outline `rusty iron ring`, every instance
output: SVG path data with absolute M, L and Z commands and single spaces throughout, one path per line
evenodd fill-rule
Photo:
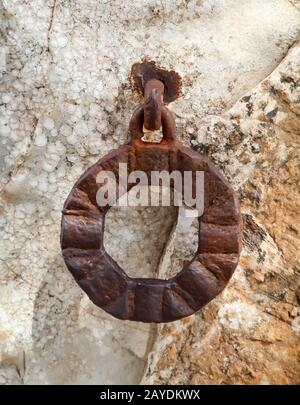
M 176 131 L 174 119 L 166 107 L 162 106 L 163 140 L 159 143 L 146 143 L 141 140 L 143 132 L 144 109 L 142 105 L 136 109 L 130 122 L 129 130 L 130 136 L 128 142 L 107 154 L 85 172 L 75 184 L 64 204 L 61 235 L 61 245 L 65 263 L 79 285 L 86 293 L 93 303 L 117 318 L 145 322 L 170 322 L 193 314 L 219 294 L 225 287 L 238 264 L 240 249 L 240 226 L 241 222 L 239 205 L 232 187 L 208 159 L 191 149 L 182 145 L 176 137 Z M 159 279 L 131 278 L 122 269 L 106 252 L 103 242 L 105 215 L 110 207 L 99 207 L 96 202 L 96 193 L 99 186 L 96 181 L 97 174 L 102 170 L 112 170 L 117 176 L 119 162 L 127 163 L 130 171 L 141 170 L 149 174 L 153 170 L 205 171 L 205 200 L 204 213 L 199 219 L 199 242 L 197 251 L 193 259 L 175 276 L 167 280 Z

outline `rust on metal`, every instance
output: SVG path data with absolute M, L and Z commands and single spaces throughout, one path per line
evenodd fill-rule
M 164 85 L 162 82 L 156 79 L 151 79 L 145 84 L 144 95 L 144 126 L 147 130 L 154 131 L 160 129 L 161 125 L 161 117 L 163 101 Z
M 147 143 L 142 141 L 145 112 L 145 105 L 136 109 L 130 121 L 128 142 L 107 154 L 85 172 L 75 184 L 64 205 L 62 218 L 61 239 L 62 252 L 67 267 L 79 285 L 86 293 L 95 305 L 99 306 L 116 318 L 144 322 L 170 322 L 193 314 L 217 296 L 225 287 L 238 264 L 241 242 L 241 220 L 239 203 L 232 187 L 224 177 L 207 158 L 181 143 L 176 136 L 176 128 L 174 119 L 171 113 L 165 106 L 161 104 L 161 118 L 163 138 L 160 143 Z M 122 268 L 107 253 L 103 244 L 105 216 L 110 206 L 98 207 L 95 197 L 99 186 L 96 181 L 97 175 L 104 170 L 114 171 L 117 179 L 119 163 L 127 163 L 129 172 L 136 170 L 144 171 L 150 179 L 152 170 L 181 171 L 204 171 L 205 192 L 204 209 L 203 215 L 198 219 L 199 223 L 198 248 L 194 258 L 175 276 L 167 280 L 159 279 L 133 278 L 128 276 Z M 129 184 L 125 194 L 134 185 Z
M 151 79 L 155 79 L 161 81 L 164 86 L 163 102 L 167 104 L 177 99 L 181 94 L 182 82 L 179 74 L 173 70 L 167 70 L 161 67 L 155 62 L 144 59 L 140 62 L 136 62 L 132 67 L 130 77 L 134 89 L 139 93 L 141 97 L 144 97 L 145 91 L 145 86 Z

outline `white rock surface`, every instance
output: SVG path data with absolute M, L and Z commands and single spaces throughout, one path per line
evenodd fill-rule
M 212 146 L 216 146 L 214 159 L 238 187 L 244 184 L 257 162 L 253 151 L 246 151 L 250 160 L 245 164 L 235 154 L 235 149 L 224 149 L 222 128 L 211 137 L 200 128 L 222 122 L 227 126 L 233 125 L 231 113 L 219 118 L 244 95 L 256 86 L 279 64 L 299 35 L 300 21 L 300 2 L 284 0 L 223 0 L 175 0 L 127 2 L 122 1 L 76 0 L 69 2 L 61 0 L 3 0 L 1 6 L 1 26 L 4 34 L 1 38 L 0 163 L 1 178 L 0 225 L 1 244 L 0 291 L 0 383 L 78 384 L 135 383 L 140 381 L 155 332 L 151 326 L 115 320 L 90 303 L 67 272 L 60 253 L 59 238 L 61 208 L 68 193 L 81 172 L 110 150 L 126 140 L 129 117 L 140 99 L 131 92 L 128 76 L 132 63 L 144 56 L 179 71 L 183 80 L 183 96 L 170 106 L 175 113 L 181 139 L 208 150 L 213 156 Z M 163 273 L 169 262 L 162 254 L 176 214 L 173 209 L 159 208 L 126 212 L 114 208 L 109 214 L 106 239 L 107 250 L 131 273 L 146 276 L 155 275 L 160 258 L 159 271 Z M 282 111 L 274 123 L 289 131 L 295 129 Z M 294 107 L 297 115 L 296 99 L 283 100 Z M 287 152 L 283 142 L 280 150 L 283 158 Z M 227 157 L 236 159 L 231 170 Z M 181 324 L 176 322 L 173 326 L 183 333 Z M 235 311 L 230 306 L 223 319 Z M 150 368 L 159 368 L 149 357 Z M 180 263 L 181 253 L 173 256 Z M 270 100 L 268 111 L 274 110 Z M 294 58 L 294 70 L 299 68 Z M 187 234 L 193 239 L 194 231 Z M 162 368 L 162 375 L 169 376 Z

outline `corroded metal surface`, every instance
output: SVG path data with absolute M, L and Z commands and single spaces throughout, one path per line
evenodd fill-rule
M 167 104 L 173 101 L 178 98 L 181 94 L 181 90 L 182 84 L 181 79 L 178 73 L 173 70 L 167 70 L 159 66 L 156 62 L 152 61 L 147 61 L 146 59 L 141 62 L 137 62 L 132 66 L 130 78 L 133 86 L 136 91 L 144 98 L 146 85 L 150 80 L 155 79 L 162 82 L 164 86 L 163 102 Z
M 177 139 L 174 119 L 166 107 L 162 106 L 161 118 L 163 130 L 163 140 L 159 143 L 146 143 L 141 140 L 143 134 L 144 106 L 137 108 L 132 117 L 129 130 L 130 136 L 128 142 L 106 155 L 84 173 L 73 187 L 64 205 L 62 221 L 61 244 L 65 263 L 79 285 L 94 303 L 117 318 L 146 322 L 170 322 L 191 315 L 205 305 L 223 290 L 238 264 L 240 249 L 240 213 L 239 204 L 232 188 L 209 160 L 191 149 L 182 145 Z M 123 270 L 106 252 L 103 243 L 105 215 L 110 206 L 99 207 L 96 202 L 96 195 L 99 185 L 96 181 L 98 173 L 104 170 L 113 171 L 118 176 L 119 162 L 128 163 L 128 171 L 141 170 L 149 176 L 152 170 L 181 171 L 204 171 L 205 197 L 203 214 L 199 219 L 199 243 L 195 257 L 174 277 L 167 280 L 155 279 L 130 278 Z M 129 185 L 125 193 L 134 185 Z
M 163 100 L 164 86 L 163 82 L 156 79 L 151 79 L 146 83 L 144 93 L 144 127 L 148 130 L 152 131 L 160 129 L 161 125 L 161 116 Z

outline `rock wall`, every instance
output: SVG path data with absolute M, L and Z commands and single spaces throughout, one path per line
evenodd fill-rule
M 212 384 L 299 383 L 299 334 L 300 330 L 299 249 L 299 196 L 300 68 L 300 2 L 284 0 L 247 1 L 219 0 L 154 0 L 137 2 L 94 0 L 1 0 L 1 34 L 0 169 L 1 173 L 0 216 L 0 384 L 128 384 L 135 383 Z M 244 248 L 239 266 L 227 289 L 216 299 L 195 316 L 156 328 L 151 325 L 115 320 L 93 305 L 81 291 L 65 268 L 60 252 L 59 239 L 61 207 L 77 176 L 101 156 L 125 141 L 130 114 L 140 101 L 132 92 L 128 78 L 131 65 L 143 56 L 155 60 L 167 68 L 174 68 L 183 78 L 183 96 L 169 106 L 175 114 L 181 140 L 212 159 L 233 184 L 241 199 L 244 224 Z M 194 253 L 197 229 L 193 222 L 188 230 L 182 225 L 175 208 L 111 209 L 107 219 L 106 245 L 108 252 L 132 275 L 169 277 Z

